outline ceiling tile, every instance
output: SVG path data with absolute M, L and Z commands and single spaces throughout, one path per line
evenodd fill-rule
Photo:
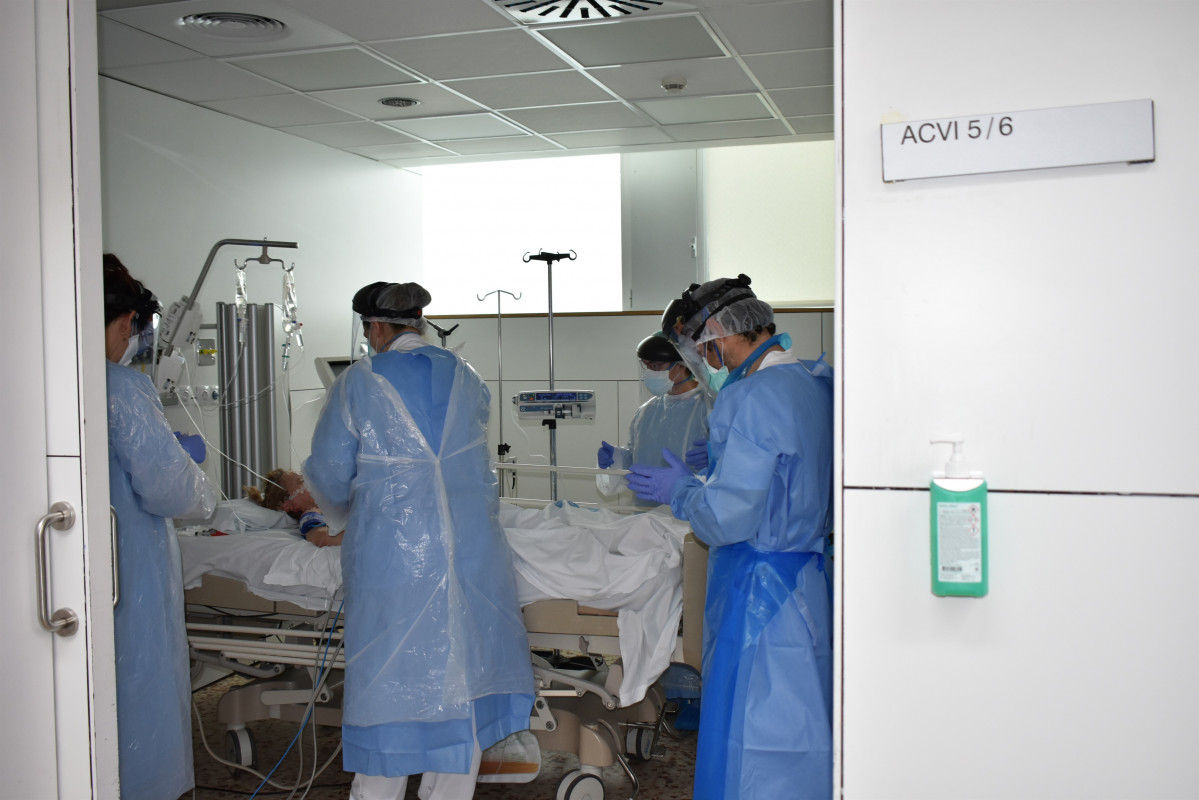
M 271 79 L 302 92 L 393 84 L 416 83 L 419 79 L 391 64 L 358 48 L 338 48 L 311 52 L 282 54 L 226 60 L 231 64 Z
M 249 28 L 230 28 L 229 33 L 219 36 L 200 32 L 180 24 L 178 20 L 193 14 L 230 12 L 229 3 L 216 0 L 186 0 L 103 12 L 109 18 L 210 56 L 222 56 L 304 49 L 351 43 L 350 38 L 333 29 L 305 17 L 285 4 L 271 0 L 237 0 L 235 13 L 267 17 L 284 23 L 285 29 L 281 35 L 264 38 L 248 38 L 244 34 Z
M 283 127 L 354 120 L 352 116 L 299 94 L 288 94 L 258 98 L 246 98 L 208 102 L 203 105 L 218 111 L 269 127 Z
M 682 81 L 686 84 L 685 93 L 699 95 L 727 94 L 756 91 L 757 87 L 742 67 L 731 57 L 643 63 L 590 69 L 589 74 L 620 96 L 630 100 L 665 96 L 662 85 L 665 80 Z
M 729 122 L 669 126 L 665 128 L 666 132 L 677 141 L 688 142 L 729 140 L 787 135 L 788 131 L 780 120 L 755 120 L 757 121 Z
M 834 91 L 832 86 L 822 87 L 774 90 L 768 93 L 784 116 L 807 116 L 827 114 L 833 114 L 834 98 Z
M 802 0 L 798 2 L 767 4 L 742 3 L 733 7 L 713 9 L 705 14 L 736 51 L 743 55 L 833 47 L 832 3 L 825 0 Z
M 350 152 L 379 160 L 397 158 L 449 155 L 448 151 L 434 145 L 421 142 L 414 142 L 401 144 L 345 147 L 345 149 Z
M 476 112 L 484 110 L 478 105 L 437 85 L 427 84 L 415 84 L 355 89 L 346 89 L 312 93 L 313 97 L 368 119 L 381 120 L 404 119 Z M 396 96 L 419 100 L 419 105 L 404 108 L 381 105 L 379 99 Z
M 798 134 L 823 133 L 832 133 L 834 129 L 834 118 L 832 114 L 801 117 L 789 117 L 787 120 Z
M 201 55 L 197 52 L 99 16 L 97 22 L 99 64 L 101 71 L 123 67 L 195 59 Z
M 463 140 L 445 143 L 445 147 L 463 155 L 547 151 L 561 151 L 561 147 L 540 137 L 534 136 Z
M 438 0 L 434 2 L 413 2 L 409 0 L 386 0 L 379 2 L 331 2 L 327 0 L 288 0 L 288 5 L 300 12 L 348 34 L 361 42 L 367 42 L 469 31 L 489 30 L 514 27 L 516 23 L 501 10 L 479 0 Z
M 674 141 L 656 128 L 649 127 L 645 128 L 553 134 L 547 137 L 569 148 L 610 147 L 667 143 Z
M 453 116 L 388 121 L 384 124 L 416 137 L 430 141 L 451 141 L 463 139 L 483 138 L 507 136 L 523 136 L 527 133 L 492 114 L 466 114 Z
M 773 119 L 774 115 L 757 93 L 708 97 L 674 97 L 639 101 L 635 104 L 663 125 L 742 120 Z
M 205 59 L 106 70 L 103 75 L 190 102 L 197 102 L 278 94 L 285 92 L 284 88 L 223 63 Z
M 821 49 L 765 55 L 747 56 L 743 60 L 765 89 L 772 89 L 823 86 L 832 86 L 834 67 L 832 48 Z
M 279 128 L 288 133 L 339 148 L 385 144 L 413 142 L 412 138 L 394 129 L 371 122 L 363 121 L 349 122 Z
M 463 80 L 446 83 L 450 88 L 471 98 L 483 105 L 497 110 L 549 106 L 611 100 L 612 95 L 576 71 L 558 72 Z
M 534 131 L 542 134 L 605 129 L 647 127 L 650 123 L 622 104 L 613 102 L 519 110 L 506 112 L 506 116 Z
M 540 34 L 584 67 L 606 66 L 657 61 L 678 60 L 724 56 L 723 50 L 695 16 L 635 20 L 622 20 L 616 23 L 584 25 L 538 30 Z
M 433 80 L 442 80 L 558 70 L 569 66 L 566 62 L 544 47 L 542 43 L 523 30 L 503 30 L 497 31 L 372 43 L 371 48 Z

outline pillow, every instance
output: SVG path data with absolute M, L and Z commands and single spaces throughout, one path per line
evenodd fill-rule
M 298 529 L 298 522 L 284 512 L 267 509 L 246 498 L 220 501 L 213 515 L 207 522 L 210 527 L 225 533 L 237 533 L 267 530 Z

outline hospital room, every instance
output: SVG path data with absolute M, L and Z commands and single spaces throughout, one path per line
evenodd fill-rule
M 1199 607 L 1193 592 L 1199 540 L 1199 4 L 1191 0 L 886 0 L 346 0 L 36 0 L 8 6 L 0 33 L 0 96 L 11 110 L 0 132 L 6 398 L 4 505 L 12 520 L 0 596 L 13 623 L 0 710 L 0 780 L 11 797 L 512 799 L 1191 800 L 1199 795 Z
M 150 375 L 170 426 L 216 490 L 216 510 L 206 519 L 174 519 L 183 569 L 192 708 L 195 796 L 385 797 L 341 764 L 361 747 L 343 738 L 342 715 L 356 715 L 350 649 L 340 651 L 343 620 L 352 637 L 353 616 L 342 609 L 340 529 L 355 526 L 321 502 L 333 546 L 316 547 L 303 521 L 261 504 L 287 475 L 309 475 L 320 456 L 318 429 L 337 380 L 355 364 L 388 349 L 370 338 L 359 292 L 376 281 L 425 288 L 419 339 L 455 353 L 481 379 L 489 396 L 483 445 L 514 570 L 537 694 L 522 729 L 483 751 L 475 797 L 690 798 L 695 778 L 707 548 L 662 503 L 640 498 L 624 484 L 638 438 L 667 441 L 653 426 L 675 425 L 678 457 L 704 442 L 715 389 L 678 367 L 667 391 L 647 384 L 648 363 L 663 376 L 685 362 L 663 334 L 664 309 L 695 284 L 747 275 L 735 290 L 774 310 L 770 334 L 827 379 L 833 365 L 832 6 L 789 2 L 744 19 L 718 6 L 697 15 L 652 13 L 588 27 L 587 11 L 522 17 L 517 7 L 474 0 L 396 8 L 381 2 L 338 13 L 317 4 L 239 2 L 240 17 L 207 0 L 162 4 L 100 3 L 98 22 L 104 247 L 156 296 L 163 312 L 131 366 Z M 681 393 L 691 408 L 685 426 L 638 410 Z M 831 499 L 831 448 L 824 480 Z

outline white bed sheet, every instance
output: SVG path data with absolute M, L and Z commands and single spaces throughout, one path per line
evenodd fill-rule
M 688 525 L 673 518 L 665 507 L 629 516 L 561 503 L 530 510 L 501 502 L 500 519 L 514 556 L 520 605 L 547 599 L 572 599 L 588 606 L 617 612 L 620 648 L 625 670 L 619 694 L 623 705 L 636 704 L 671 662 L 682 610 L 682 548 Z M 242 581 L 253 594 L 270 600 L 290 602 L 312 610 L 327 610 L 338 599 L 341 580 L 340 547 L 318 548 L 298 537 L 294 530 L 270 530 L 226 536 L 180 536 L 185 588 L 197 587 L 206 573 Z

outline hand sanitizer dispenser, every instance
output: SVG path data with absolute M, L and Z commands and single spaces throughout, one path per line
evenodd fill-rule
M 959 437 L 931 441 L 931 444 L 952 444 L 952 454 L 943 471 L 935 471 L 930 486 L 931 510 L 931 549 L 932 593 L 938 596 L 984 597 L 988 590 L 987 487 L 981 472 L 968 470 L 962 451 L 964 440 Z

